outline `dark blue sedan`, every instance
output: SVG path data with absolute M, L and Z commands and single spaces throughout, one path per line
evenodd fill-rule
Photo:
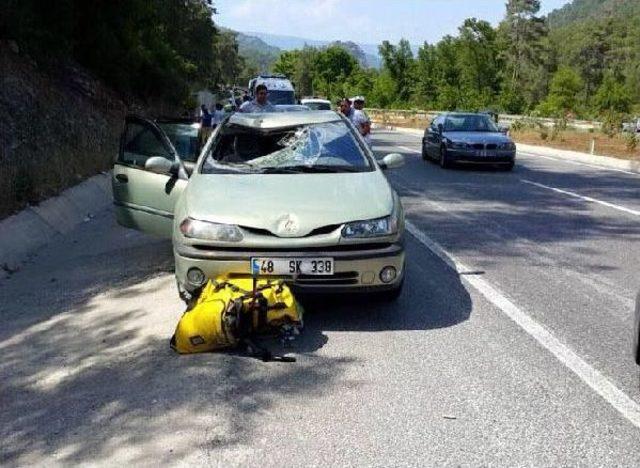
M 498 165 L 507 171 L 514 168 L 516 153 L 516 147 L 513 141 L 499 129 L 487 114 L 475 113 L 447 113 L 437 116 L 425 131 L 422 141 L 422 159 L 433 159 L 439 162 L 442 168 L 450 167 L 454 163 L 483 164 Z

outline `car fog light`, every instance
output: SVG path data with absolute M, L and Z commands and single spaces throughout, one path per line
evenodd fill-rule
M 385 266 L 381 271 L 379 277 L 380 275 L 380 280 L 384 283 L 390 283 L 396 278 L 397 274 L 396 268 L 392 266 Z
M 187 279 L 190 284 L 194 286 L 201 286 L 205 283 L 206 279 L 204 272 L 198 268 L 190 268 L 187 273 Z

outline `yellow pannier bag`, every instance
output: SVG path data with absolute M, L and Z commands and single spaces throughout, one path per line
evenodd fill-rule
M 256 295 L 253 294 L 253 278 L 241 278 L 230 280 L 221 279 L 214 281 L 209 281 L 202 291 L 194 306 L 184 313 L 177 326 L 171 341 L 171 347 L 180 354 L 205 352 L 235 347 L 243 340 L 259 334 L 297 334 L 303 325 L 303 311 L 290 290 L 284 282 L 259 279 L 256 283 Z

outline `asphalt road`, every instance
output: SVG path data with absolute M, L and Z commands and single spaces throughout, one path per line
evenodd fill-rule
M 388 176 L 402 197 L 411 229 L 407 237 L 408 275 L 405 292 L 395 305 L 307 303 L 306 333 L 297 346 L 297 364 L 264 363 L 231 354 L 175 356 L 167 344 L 182 310 L 173 282 L 171 244 L 117 227 L 110 211 L 103 212 L 34 256 L 22 269 L 0 280 L 0 465 L 156 465 L 161 464 L 235 466 L 640 466 L 640 378 L 630 356 L 633 297 L 639 286 L 640 176 L 522 155 L 513 173 L 471 169 L 444 170 L 420 159 L 418 137 L 380 131 L 374 136 L 377 153 L 404 152 L 408 163 Z

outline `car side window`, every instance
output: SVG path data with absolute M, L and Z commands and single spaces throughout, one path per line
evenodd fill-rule
M 158 156 L 163 157 L 171 161 L 174 159 L 170 152 L 165 146 L 159 136 L 148 126 L 135 122 L 128 122 L 126 129 L 122 148 L 119 158 L 119 162 L 132 165 L 143 168 L 147 159 L 153 156 Z

